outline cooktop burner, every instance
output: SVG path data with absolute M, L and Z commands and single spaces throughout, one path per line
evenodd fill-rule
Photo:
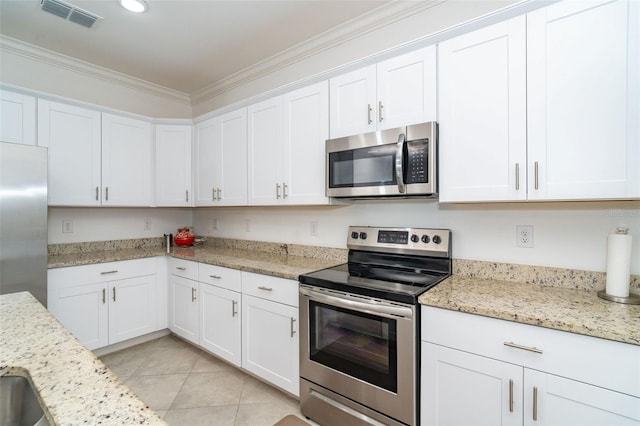
M 451 274 L 451 231 L 439 229 L 349 227 L 348 245 L 349 250 L 348 263 L 302 275 L 298 278 L 301 283 L 324 288 L 409 304 L 416 304 L 419 295 L 431 288 Z

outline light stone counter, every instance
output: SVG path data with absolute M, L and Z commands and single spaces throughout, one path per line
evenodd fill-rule
M 165 425 L 166 423 L 151 410 L 92 353 L 88 350 L 74 337 L 29 293 L 23 292 L 0 296 L 0 375 L 9 374 L 27 376 L 44 403 L 47 417 L 52 424 L 65 425 L 88 424 L 119 425 Z
M 607 301 L 597 297 L 596 291 L 571 288 L 553 287 L 536 284 L 504 281 L 459 275 L 455 275 L 455 274 L 420 296 L 419 302 L 425 305 L 539 326 L 627 343 L 640 345 L 640 305 L 626 305 Z

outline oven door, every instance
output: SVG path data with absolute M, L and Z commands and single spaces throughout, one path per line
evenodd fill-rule
M 416 412 L 415 400 L 417 393 L 416 338 L 416 306 L 398 304 L 304 285 L 300 285 L 300 369 L 301 377 L 322 387 L 407 424 L 415 424 Z

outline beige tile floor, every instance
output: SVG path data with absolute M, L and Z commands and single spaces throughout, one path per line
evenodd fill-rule
M 304 418 L 300 413 L 298 400 L 226 363 L 202 350 L 170 335 L 101 357 L 99 358 L 132 389 L 135 393 L 170 425 L 261 426 L 271 426 L 286 415 L 291 414 Z

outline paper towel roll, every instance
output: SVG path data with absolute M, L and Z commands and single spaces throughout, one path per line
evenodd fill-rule
M 630 280 L 630 272 L 632 236 L 627 234 L 627 228 L 618 228 L 617 233 L 608 235 L 607 244 L 606 292 L 608 295 L 625 298 L 629 296 Z

